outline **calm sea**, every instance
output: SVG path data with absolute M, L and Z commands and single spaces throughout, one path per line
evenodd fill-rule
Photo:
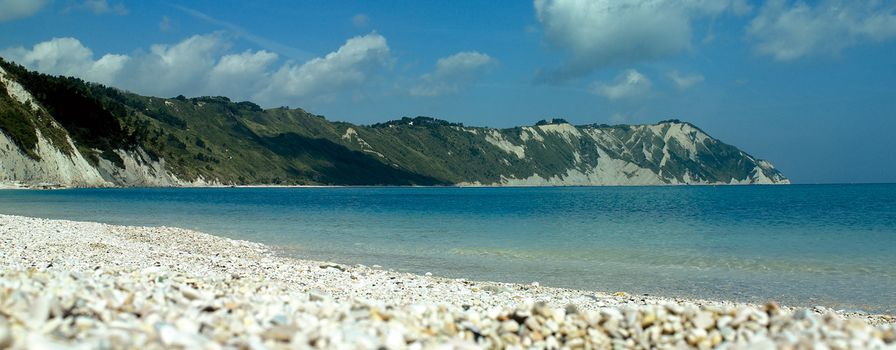
M 778 186 L 539 188 L 310 188 L 262 189 L 81 189 L 49 191 L 0 191 L 0 213 L 134 225 L 181 227 L 274 245 L 283 254 L 303 258 L 381 266 L 397 270 L 464 278 L 529 283 L 601 291 L 761 302 L 772 300 L 799 306 L 823 305 L 836 308 L 896 313 L 896 185 L 794 185 Z

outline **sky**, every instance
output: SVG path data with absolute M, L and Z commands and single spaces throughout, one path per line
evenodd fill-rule
M 299 107 L 332 120 L 368 124 L 409 116 L 425 115 L 473 126 L 506 127 L 533 124 L 540 119 L 563 118 L 574 124 L 652 123 L 671 118 L 692 122 L 713 136 L 771 162 L 796 183 L 896 182 L 896 0 L 841 1 L 649 0 L 419 1 L 226 1 L 0 0 L 0 56 L 48 74 L 70 75 L 143 94 L 166 97 L 216 95 L 255 102 L 265 107 Z

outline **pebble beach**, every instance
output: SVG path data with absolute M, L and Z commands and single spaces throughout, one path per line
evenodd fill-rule
M 561 289 L 538 285 L 473 281 L 391 271 L 380 266 L 346 265 L 278 256 L 273 248 L 257 243 L 227 239 L 195 231 L 165 227 L 134 227 L 0 215 L 0 349 L 495 349 L 713 348 L 718 349 L 896 349 L 896 320 L 892 316 L 840 311 L 822 307 L 796 308 L 776 304 L 756 305 L 725 301 L 696 300 L 630 295 L 624 292 Z

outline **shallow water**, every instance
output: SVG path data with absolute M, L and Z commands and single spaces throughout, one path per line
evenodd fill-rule
M 896 185 L 795 185 L 787 186 L 524 188 L 334 188 L 198 189 L 82 189 L 47 191 L 0 191 L 0 213 L 134 225 L 182 227 L 275 245 L 281 253 L 298 257 L 350 263 L 377 264 L 397 270 L 478 279 L 518 282 L 614 292 L 763 302 L 773 300 L 793 305 L 825 305 L 830 307 L 892 313 L 896 310 Z

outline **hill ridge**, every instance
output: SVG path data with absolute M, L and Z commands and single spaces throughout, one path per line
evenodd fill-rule
M 330 120 L 298 108 L 263 108 L 249 101 L 235 102 L 222 96 L 160 98 L 145 96 L 68 77 L 56 77 L 29 71 L 15 63 L 0 61 L 0 182 L 31 186 L 48 185 L 90 187 L 135 186 L 302 185 L 518 185 L 522 186 L 721 184 L 782 184 L 790 181 L 769 163 L 713 138 L 693 124 L 675 119 L 641 125 L 570 124 L 561 119 L 541 120 L 534 125 L 503 128 L 470 126 L 426 116 L 408 117 L 365 126 Z

